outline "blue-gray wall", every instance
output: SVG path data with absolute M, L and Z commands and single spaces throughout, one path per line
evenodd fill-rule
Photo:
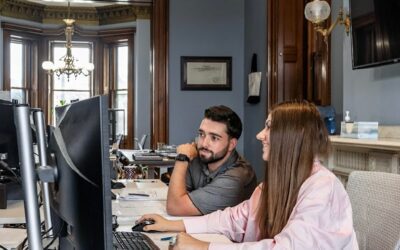
M 332 89 L 340 89 L 342 83 L 343 110 L 349 110 L 353 120 L 360 121 L 377 121 L 381 124 L 385 124 L 389 125 L 400 124 L 400 100 L 399 96 L 400 90 L 400 63 L 395 64 L 365 69 L 352 70 L 351 45 L 351 37 L 344 35 L 343 27 L 336 27 L 334 35 L 331 40 L 342 44 L 343 49 L 339 50 L 341 46 L 336 46 L 336 51 L 332 50 L 332 73 L 335 72 L 339 75 L 332 75 L 332 78 L 337 77 L 332 83 Z M 348 10 L 349 0 L 334 0 L 333 6 L 337 8 L 342 5 Z M 340 79 L 340 71 L 342 71 L 343 79 Z M 334 37 L 340 32 L 339 38 Z M 336 96 L 341 94 L 335 92 Z
M 169 144 L 179 144 L 193 140 L 203 116 L 204 109 L 212 105 L 224 104 L 235 110 L 242 119 L 244 126 L 243 134 L 239 142 L 238 149 L 252 164 L 256 171 L 259 180 L 263 179 L 264 163 L 261 158 L 262 150 L 261 145 L 254 136 L 263 128 L 266 116 L 266 29 L 266 0 L 170 0 L 169 50 Z M 180 56 L 232 56 L 233 74 L 233 86 L 232 91 L 180 91 L 180 60 Z M 261 91 L 261 101 L 257 104 L 250 104 L 246 103 L 248 92 L 248 83 L 247 76 L 250 71 L 252 53 L 258 54 L 258 70 L 263 72 Z
M 343 60 L 343 41 L 345 34 L 343 27 L 337 27 L 332 31 L 331 40 L 331 88 L 331 104 L 335 107 L 336 113 L 337 133 L 340 133 L 340 121 L 343 120 L 343 63 L 341 63 Z M 337 0 L 333 0 L 331 3 L 331 8 L 332 12 L 331 17 L 336 18 L 338 11 L 342 4 Z
M 240 117 L 244 119 L 244 53 L 244 0 L 170 0 L 169 13 L 169 107 L 169 144 L 179 144 L 191 141 L 196 136 L 199 125 L 203 117 L 204 109 L 210 106 L 223 104 L 232 108 Z M 181 80 L 180 63 L 181 56 L 232 56 L 232 91 L 180 91 Z M 243 142 L 245 135 L 239 141 L 238 151 L 243 153 Z
M 248 84 L 245 88 L 244 105 L 244 121 L 245 125 L 244 134 L 245 134 L 244 141 L 244 154 L 248 161 L 249 160 L 256 172 L 258 181 L 261 181 L 264 177 L 264 173 L 265 163 L 262 159 L 262 147 L 260 142 L 256 138 L 256 134 L 264 127 L 267 109 L 267 92 L 266 69 L 266 50 L 267 46 L 266 21 L 266 0 L 245 0 L 245 56 L 244 73 L 245 71 L 244 81 L 247 82 L 247 75 L 251 69 L 251 60 L 253 53 L 257 53 L 257 70 L 262 72 L 262 77 L 260 95 L 260 102 L 256 104 L 250 104 L 246 102 L 248 90 Z

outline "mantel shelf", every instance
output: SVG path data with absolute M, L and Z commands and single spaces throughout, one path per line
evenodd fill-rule
M 377 149 L 395 151 L 400 151 L 400 139 L 394 138 L 390 138 L 368 139 L 361 139 L 345 138 L 338 136 L 330 136 L 330 139 L 333 146 L 342 146 L 357 147 L 362 148 Z

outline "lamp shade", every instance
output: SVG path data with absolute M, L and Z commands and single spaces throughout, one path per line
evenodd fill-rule
M 325 1 L 315 0 L 306 4 L 304 13 L 307 20 L 311 21 L 313 23 L 318 23 L 322 22 L 328 18 L 330 14 L 330 7 L 328 3 Z

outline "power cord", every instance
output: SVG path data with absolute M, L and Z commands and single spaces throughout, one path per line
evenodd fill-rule
M 52 240 L 42 249 L 47 250 L 48 250 L 51 245 L 52 247 L 52 245 L 59 236 L 61 234 L 63 227 L 64 229 L 65 224 L 63 221 L 60 227 L 57 232 L 52 236 L 47 236 L 45 235 L 53 229 L 54 228 L 51 228 L 45 231 L 42 231 L 41 233 L 42 239 L 41 237 L 42 243 L 44 239 L 48 239 L 52 238 Z M 17 248 L 17 250 L 24 250 L 29 249 L 29 245 L 27 244 L 28 238 L 29 237 L 25 237 L 25 238 L 22 242 Z M 45 227 L 44 226 L 44 222 L 41 223 L 41 228 Z
M 8 171 L 14 175 L 15 179 L 15 181 L 17 181 L 20 185 L 21 183 L 21 178 L 9 167 L 7 163 L 2 160 L 0 160 L 0 167 Z

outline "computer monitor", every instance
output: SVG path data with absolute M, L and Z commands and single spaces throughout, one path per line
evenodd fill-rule
M 14 122 L 13 103 L 7 101 L 1 100 L 0 105 L 0 115 L 1 119 L 0 126 L 0 160 L 3 160 L 14 173 L 10 173 L 9 170 L 2 169 L 2 174 L 3 178 L 6 176 L 14 176 L 11 178 L 15 178 L 14 174 L 15 174 L 19 177 L 20 176 L 19 169 L 19 161 L 17 140 L 16 129 Z
M 56 181 L 50 185 L 51 206 L 53 213 L 53 233 L 59 237 L 60 249 L 112 249 L 112 226 L 110 164 L 109 159 L 108 130 L 108 96 L 97 96 L 92 98 L 73 103 L 62 107 L 63 111 L 62 119 L 57 123 L 57 127 L 53 128 L 49 139 L 48 150 L 49 156 L 53 159 L 57 168 Z

